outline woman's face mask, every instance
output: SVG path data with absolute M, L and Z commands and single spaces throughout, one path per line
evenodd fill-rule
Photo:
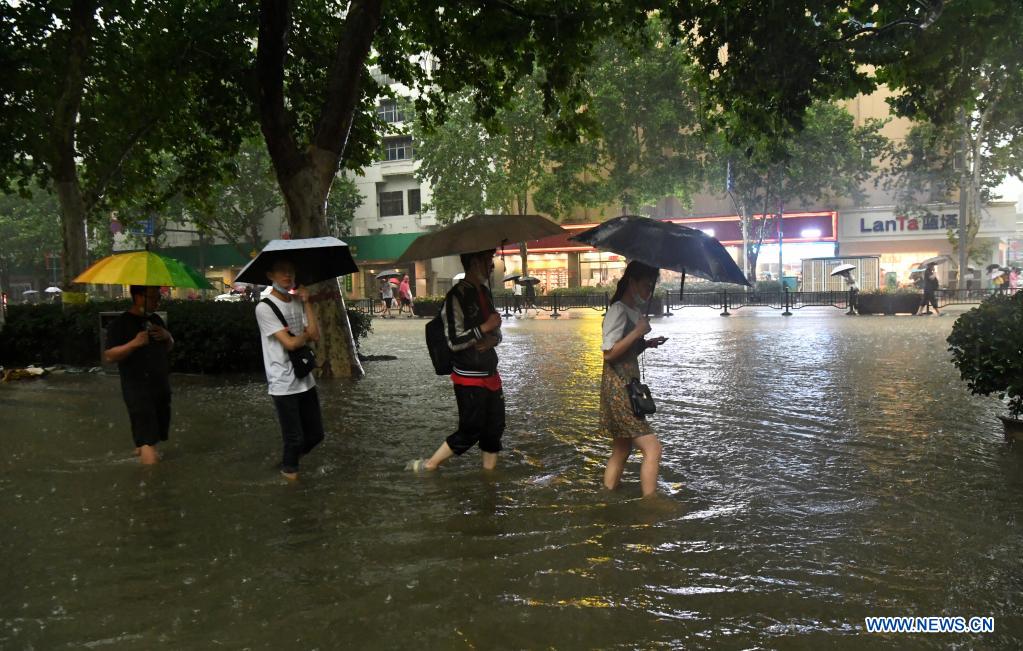
M 646 279 L 635 282 L 633 288 L 633 300 L 638 303 L 644 302 L 648 300 L 653 290 L 653 281 Z

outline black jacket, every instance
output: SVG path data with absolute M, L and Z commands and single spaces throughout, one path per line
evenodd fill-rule
M 476 350 L 475 343 L 486 336 L 479 329 L 487 318 L 480 304 L 479 292 L 482 291 L 485 303 L 491 311 L 495 312 L 492 296 L 488 288 L 484 287 L 479 290 L 471 283 L 463 279 L 447 293 L 442 310 L 442 314 L 449 347 L 452 352 L 452 366 L 456 374 L 469 377 L 484 377 L 496 374 L 498 359 L 496 350 L 492 348 L 481 353 Z M 500 341 L 502 337 L 500 328 L 489 333 Z

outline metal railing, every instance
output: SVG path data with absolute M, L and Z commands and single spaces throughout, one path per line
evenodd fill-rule
M 816 291 L 810 292 L 786 291 L 762 292 L 683 292 L 668 290 L 659 299 L 655 299 L 653 312 L 668 316 L 684 308 L 702 307 L 720 310 L 721 316 L 730 316 L 731 312 L 742 308 L 761 307 L 780 310 L 782 315 L 791 316 L 793 311 L 808 307 L 831 307 L 850 311 L 850 291 Z M 495 297 L 495 306 L 506 318 L 519 313 L 526 314 L 530 311 L 547 313 L 552 318 L 558 318 L 561 312 L 576 309 L 591 309 L 597 311 L 606 311 L 610 298 L 610 293 L 558 293 L 540 296 L 530 299 L 520 295 L 517 308 L 514 295 L 502 295 Z M 940 308 L 950 305 L 977 304 L 995 294 L 1008 294 L 1020 291 L 1016 289 L 938 289 L 935 294 Z M 373 315 L 383 313 L 383 303 L 378 299 L 350 299 L 347 303 L 350 308 Z M 923 292 L 918 294 L 923 304 Z

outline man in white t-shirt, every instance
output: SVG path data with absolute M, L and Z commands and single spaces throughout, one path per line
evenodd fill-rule
M 288 292 L 295 287 L 295 267 L 290 261 L 278 260 L 267 274 L 273 288 L 266 300 L 276 306 L 287 323 L 282 323 L 270 304 L 260 301 L 255 310 L 260 332 L 263 357 L 268 386 L 280 424 L 283 441 L 281 472 L 286 478 L 293 480 L 298 478 L 299 459 L 321 442 L 324 434 L 315 380 L 312 374 L 299 378 L 287 352 L 319 340 L 319 330 L 316 317 L 308 298 L 308 290 L 303 287 L 296 288 L 294 296 Z

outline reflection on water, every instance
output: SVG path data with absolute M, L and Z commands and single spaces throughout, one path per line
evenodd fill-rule
M 1000 440 L 997 401 L 968 396 L 947 359 L 943 341 L 953 319 L 849 318 L 828 310 L 792 316 L 742 311 L 728 319 L 695 309 L 653 323 L 670 340 L 645 360 L 646 377 L 659 402 L 653 422 L 665 445 L 659 499 L 639 501 L 638 459 L 631 460 L 622 490 L 609 495 L 599 485 L 609 443 L 596 434 L 601 363 L 599 314 L 572 313 L 571 318 L 510 321 L 500 350 L 509 414 L 500 470 L 484 477 L 475 450 L 434 475 L 414 476 L 401 470 L 407 460 L 430 452 L 456 425 L 450 382 L 433 375 L 422 339 L 423 321 L 378 321 L 364 353 L 397 355 L 397 361 L 370 363 L 366 380 L 322 383 L 321 394 L 329 438 L 305 463 L 303 481 L 287 486 L 276 476 L 280 437 L 262 378 L 175 376 L 173 433 L 160 467 L 141 469 L 132 458 L 116 377 L 62 376 L 0 388 L 3 452 L 0 482 L 5 527 L 0 539 L 0 646 L 5 648 L 104 647 L 493 648 L 799 647 L 1015 646 L 1023 630 L 1017 602 L 1023 583 L 1019 570 L 1021 453 Z M 995 635 L 861 638 L 864 615 L 994 615 Z

